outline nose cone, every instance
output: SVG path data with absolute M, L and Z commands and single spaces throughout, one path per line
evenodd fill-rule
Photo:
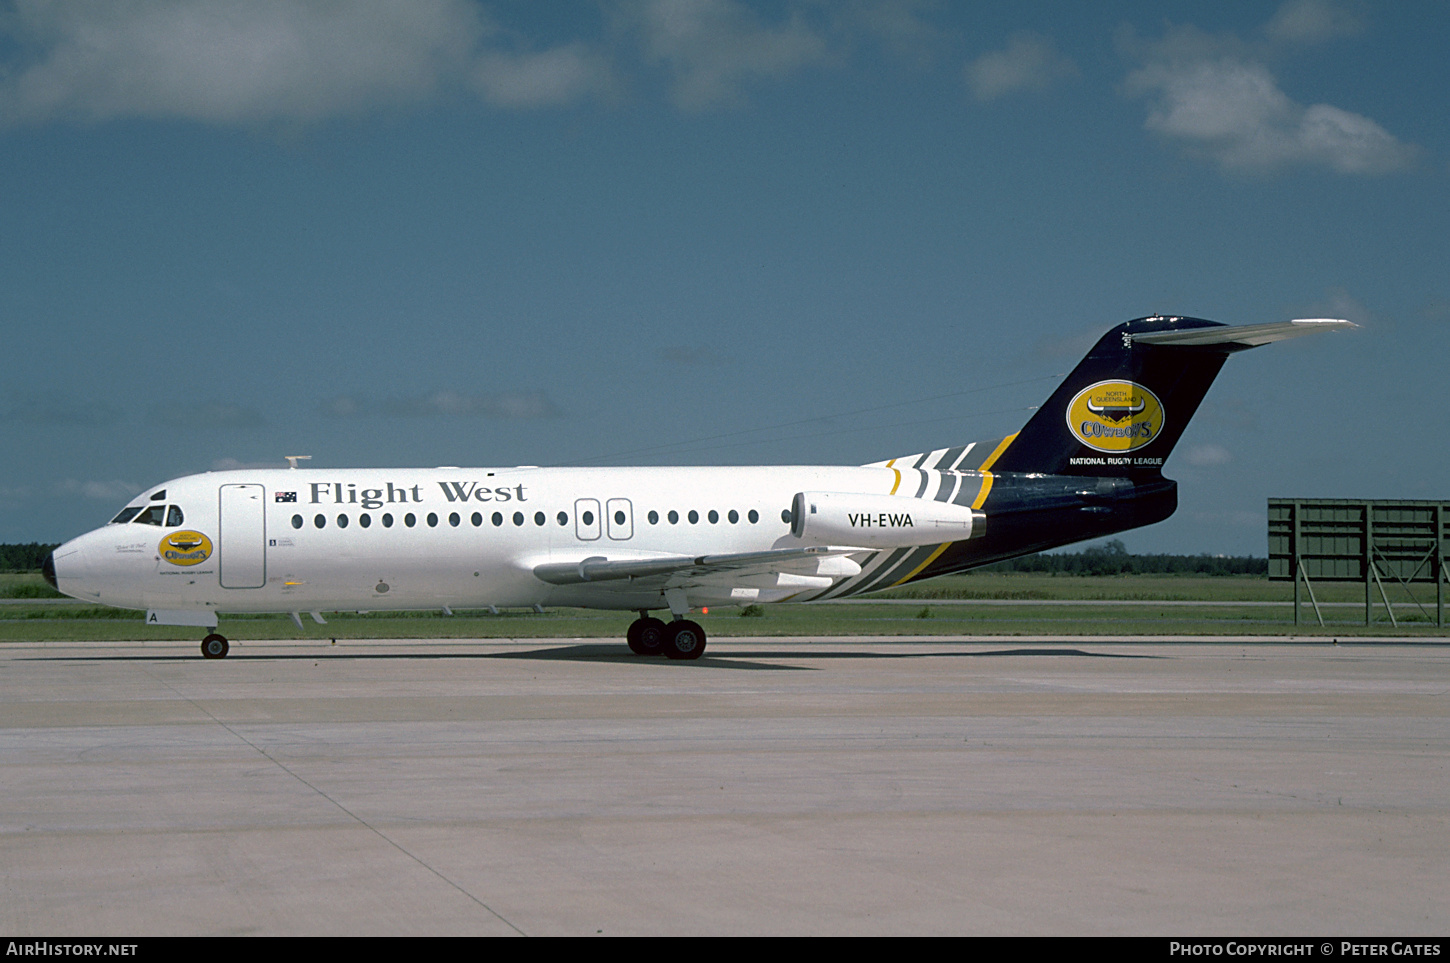
M 42 575 L 50 585 L 63 594 L 77 598 L 84 598 L 93 601 L 99 598 L 99 592 L 90 583 L 94 574 L 89 560 L 90 554 L 87 549 L 88 535 L 84 535 L 58 546 L 42 562 Z

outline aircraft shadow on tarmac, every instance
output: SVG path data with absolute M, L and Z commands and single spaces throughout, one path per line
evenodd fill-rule
M 226 661 L 316 661 L 320 659 L 367 661 L 410 660 L 511 660 L 616 663 L 646 666 L 693 667 L 744 670 L 791 671 L 818 671 L 811 666 L 779 664 L 779 660 L 797 659 L 843 661 L 857 660 L 1025 657 L 1068 657 L 1106 659 L 1160 659 L 1169 657 L 1157 655 L 1096 652 L 1075 648 L 1018 648 L 965 652 L 900 652 L 866 651 L 859 652 L 817 651 L 786 646 L 750 651 L 733 651 L 727 655 L 705 655 L 697 660 L 683 661 L 638 656 L 612 644 L 571 644 L 512 652 L 394 652 L 386 653 L 344 652 L 323 654 L 246 652 L 234 649 Z M 194 662 L 198 658 L 193 655 L 101 655 L 69 658 L 76 661 Z

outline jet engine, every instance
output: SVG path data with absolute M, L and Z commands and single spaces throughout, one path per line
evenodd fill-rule
M 983 534 L 985 514 L 951 503 L 896 496 L 825 492 L 800 492 L 793 499 L 791 533 L 808 545 L 854 546 L 885 549 L 961 541 Z

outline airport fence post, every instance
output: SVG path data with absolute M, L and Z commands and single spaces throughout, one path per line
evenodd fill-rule
M 1300 608 L 1301 604 L 1300 587 L 1300 579 L 1303 574 L 1303 567 L 1300 555 L 1301 548 L 1300 535 L 1300 503 L 1296 501 L 1291 504 L 1292 530 L 1292 540 L 1291 551 L 1294 562 L 1294 624 L 1296 628 L 1300 623 Z
M 1365 625 L 1369 626 L 1372 621 L 1373 577 L 1373 562 L 1371 554 L 1371 543 L 1373 534 L 1371 517 L 1372 505 L 1367 502 L 1362 505 L 1362 543 L 1363 551 L 1362 570 L 1364 579 L 1365 599 Z

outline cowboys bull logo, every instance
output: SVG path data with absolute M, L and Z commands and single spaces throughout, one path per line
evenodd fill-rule
M 172 564 L 183 566 L 196 565 L 210 557 L 213 547 L 211 540 L 204 534 L 194 531 L 182 530 L 168 534 L 162 539 L 158 549 L 162 559 Z
M 1136 382 L 1114 380 L 1099 382 L 1084 389 L 1075 396 L 1068 408 L 1067 421 L 1070 431 L 1080 443 L 1099 451 L 1119 453 L 1132 451 L 1150 444 L 1163 431 L 1164 415 L 1162 404 L 1152 391 Z

